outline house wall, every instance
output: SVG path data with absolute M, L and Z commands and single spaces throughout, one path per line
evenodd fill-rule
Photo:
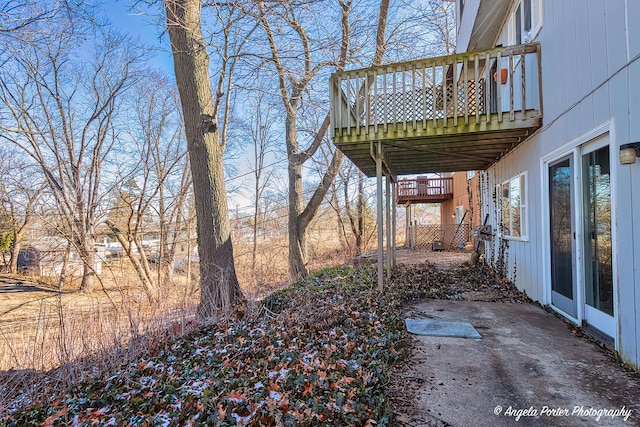
M 456 207 L 461 206 L 467 213 L 464 219 L 464 223 L 468 224 L 472 228 L 481 224 L 481 213 L 479 207 L 480 196 L 479 191 L 479 175 L 477 172 L 470 180 L 468 177 L 468 172 L 458 172 L 453 174 L 453 198 L 441 203 L 441 225 L 451 225 L 456 224 L 456 216 L 455 218 Z
M 616 347 L 625 361 L 639 368 L 640 359 L 640 160 L 632 165 L 621 165 L 618 158 L 619 145 L 640 140 L 640 50 L 640 26 L 634 24 L 640 19 L 640 2 L 633 0 L 574 0 L 552 1 L 543 1 L 543 27 L 536 40 L 541 42 L 544 115 L 542 128 L 488 170 L 481 185 L 483 190 L 483 212 L 490 214 L 490 225 L 498 226 L 495 186 L 521 172 L 528 172 L 528 239 L 522 241 L 497 239 L 488 243 L 488 252 L 495 260 L 499 258 L 501 244 L 509 246 L 503 250 L 507 273 L 518 287 L 532 298 L 545 304 L 550 304 L 549 286 L 548 243 L 545 239 L 546 230 L 545 189 L 542 159 L 556 151 L 577 146 L 603 132 L 608 136 L 611 149 L 614 265 L 614 285 L 617 289 L 617 316 Z M 506 43 L 506 30 L 495 43 Z
M 458 26 L 458 31 L 456 43 L 458 52 L 462 52 L 466 50 L 469 44 L 470 39 L 474 22 L 476 18 L 480 4 L 480 0 L 464 0 L 464 9 L 461 17 L 458 18 L 457 22 Z M 460 10 L 460 0 L 456 0 L 457 14 L 459 16 Z
M 475 245 L 475 241 L 473 237 L 473 227 L 479 225 L 480 212 L 479 207 L 480 194 L 479 196 L 478 174 L 474 172 L 473 177 L 469 179 L 469 173 L 462 171 L 453 174 L 453 198 L 442 203 L 441 206 L 441 223 L 443 226 L 445 244 L 448 246 L 456 246 L 470 244 Z M 456 208 L 461 207 L 463 217 L 462 222 L 463 226 L 457 226 L 458 217 L 456 215 Z

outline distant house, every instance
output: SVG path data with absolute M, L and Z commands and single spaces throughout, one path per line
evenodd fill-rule
M 585 1 L 581 0 L 457 0 L 457 54 L 334 73 L 330 79 L 331 131 L 335 145 L 368 176 L 377 178 L 378 227 L 390 221 L 389 202 L 385 203 L 383 177 L 388 191 L 404 175 L 445 173 L 477 170 L 479 175 L 480 215 L 472 221 L 487 220 L 485 258 L 537 302 L 546 305 L 616 350 L 624 361 L 640 368 L 640 158 L 640 27 L 635 24 L 640 16 L 640 1 L 632 0 Z M 443 202 L 443 220 L 458 221 L 466 209 L 462 201 Z M 383 286 L 383 232 L 378 233 L 378 284 Z M 423 196 L 417 185 L 413 197 L 433 197 L 428 192 Z
M 450 174 L 453 180 L 452 191 L 452 197 L 442 202 L 441 207 L 441 223 L 445 232 L 444 241 L 447 245 L 459 248 L 464 245 L 475 245 L 477 243 L 474 236 L 474 229 L 481 225 L 479 174 L 475 171 L 461 171 Z
M 61 274 L 64 263 L 65 255 L 68 248 L 68 240 L 59 237 L 49 236 L 45 236 L 25 242 L 18 256 L 18 268 L 23 274 L 27 274 L 48 277 L 53 277 Z M 78 253 L 72 249 L 69 253 L 69 257 L 67 261 L 67 275 L 81 275 L 83 270 L 83 263 Z M 102 269 L 102 259 L 105 257 L 98 253 L 97 256 L 96 273 L 101 275 Z
M 406 222 L 407 238 L 405 246 L 415 248 L 460 249 L 464 248 L 468 249 L 476 244 L 473 231 L 480 223 L 479 175 L 475 171 L 442 174 L 443 176 L 432 175 L 408 179 L 404 178 L 398 180 L 396 194 L 396 201 L 406 207 Z M 440 210 L 440 223 L 418 224 L 414 222 L 413 206 L 422 203 L 439 204 Z

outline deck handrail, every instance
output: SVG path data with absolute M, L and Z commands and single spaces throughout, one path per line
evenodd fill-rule
M 541 74 L 540 69 L 541 52 L 539 42 L 480 51 L 469 52 L 332 73 L 330 81 L 331 131 L 334 138 L 337 132 L 351 134 L 388 132 L 391 124 L 393 131 L 406 130 L 410 125 L 414 130 L 419 126 L 447 127 L 453 119 L 453 126 L 458 126 L 458 120 L 466 126 L 474 116 L 476 126 L 483 120 L 490 122 L 492 113 L 496 113 L 498 122 L 525 119 L 531 115 L 542 116 Z M 534 74 L 533 78 L 528 78 L 528 74 Z
M 453 195 L 453 177 L 440 177 L 438 178 L 428 178 L 402 179 L 398 180 L 396 188 L 397 196 L 398 200 L 420 198 L 439 198 L 443 196 Z

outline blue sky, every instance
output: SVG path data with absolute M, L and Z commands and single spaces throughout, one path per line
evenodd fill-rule
M 147 46 L 154 51 L 155 55 L 151 65 L 173 76 L 173 63 L 168 36 L 167 34 L 161 35 L 164 25 L 160 20 L 159 14 L 152 11 L 144 10 L 141 6 L 131 7 L 132 2 L 128 0 L 108 0 L 104 2 L 102 7 L 107 17 L 113 26 L 126 34 L 139 39 Z

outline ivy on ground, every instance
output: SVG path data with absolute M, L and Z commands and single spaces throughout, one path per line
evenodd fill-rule
M 46 405 L 37 405 L 17 412 L 0 422 L 0 426 L 27 425 L 122 426 L 391 426 L 393 417 L 387 394 L 388 367 L 402 357 L 406 332 L 399 308 L 410 300 L 429 297 L 456 298 L 459 287 L 468 289 L 470 283 L 491 288 L 508 286 L 489 274 L 473 276 L 475 270 L 464 271 L 461 275 L 447 275 L 428 265 L 400 269 L 383 295 L 375 290 L 375 269 L 370 266 L 325 269 L 287 289 L 276 292 L 262 302 L 262 314 L 254 319 L 211 324 L 184 338 L 166 345 L 149 357 L 137 360 L 116 371 L 107 378 L 88 381 L 62 393 Z M 464 277 L 472 277 L 471 282 L 460 284 Z

